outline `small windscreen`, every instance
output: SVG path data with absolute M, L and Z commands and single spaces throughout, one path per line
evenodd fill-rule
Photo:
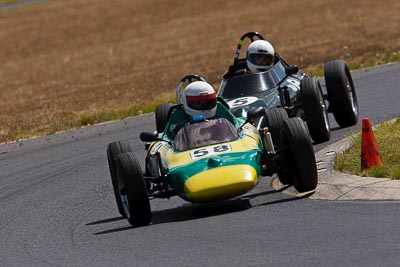
M 220 87 L 218 91 L 218 95 L 225 99 L 230 99 L 237 98 L 245 96 L 252 96 L 270 89 L 273 89 L 277 87 L 277 83 L 286 77 L 285 68 L 281 62 L 277 62 L 271 70 L 265 72 L 248 74 L 236 76 L 229 78 L 223 80 Z
M 192 149 L 204 146 L 215 144 L 223 142 L 228 142 L 234 140 L 238 137 L 238 133 L 236 129 L 231 122 L 224 118 L 219 118 L 206 121 L 192 124 L 185 126 L 179 130 L 175 137 L 174 143 L 177 150 L 183 151 Z

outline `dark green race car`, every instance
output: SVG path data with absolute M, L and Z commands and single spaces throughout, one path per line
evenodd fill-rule
M 272 69 L 261 73 L 239 72 L 246 69 L 246 58 L 239 58 L 243 42 L 247 37 L 251 42 L 257 39 L 265 40 L 263 36 L 256 32 L 248 32 L 241 37 L 238 44 L 233 63 L 223 77 L 217 94 L 229 104 L 232 113 L 239 117 L 244 116 L 249 109 L 261 106 L 267 110 L 267 115 L 257 122 L 257 127 L 262 128 L 266 126 L 272 129 L 280 129 L 283 123 L 275 119 L 275 111 L 269 114 L 268 110 L 280 107 L 285 109 L 288 117 L 300 117 L 306 122 L 310 135 L 315 143 L 321 143 L 330 140 L 330 125 L 327 112 L 332 112 L 336 121 L 340 127 L 348 127 L 358 123 L 358 105 L 356 93 L 351 74 L 347 65 L 343 60 L 335 60 L 327 62 L 324 69 L 325 84 L 327 93 L 323 92 L 320 82 L 316 77 L 308 76 L 295 66 L 289 66 L 279 54 L 275 53 L 275 61 Z

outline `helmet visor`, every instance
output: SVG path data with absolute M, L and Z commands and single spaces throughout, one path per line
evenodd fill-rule
M 195 96 L 187 96 L 186 98 L 187 102 L 187 106 L 191 108 L 191 109 L 200 110 L 210 110 L 216 107 L 216 93 L 212 93 L 212 94 L 203 95 Z
M 274 56 L 270 54 L 262 53 L 252 53 L 251 55 L 250 53 L 248 60 L 253 64 L 259 66 L 270 66 L 272 65 L 274 60 Z

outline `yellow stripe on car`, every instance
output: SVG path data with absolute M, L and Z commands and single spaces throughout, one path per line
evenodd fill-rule
M 251 131 L 246 131 L 245 136 L 241 139 L 230 142 L 223 144 L 230 146 L 230 152 L 222 152 L 225 154 L 229 153 L 233 153 L 247 151 L 258 148 L 258 144 L 259 136 L 255 133 Z M 175 167 L 182 166 L 190 163 L 196 160 L 191 157 L 191 152 L 195 151 L 196 149 L 180 152 L 170 153 L 173 151 L 168 151 L 165 149 L 160 149 L 160 153 L 161 153 L 169 169 L 171 169 Z M 213 156 L 216 154 L 211 154 L 213 155 L 208 155 L 198 159 L 202 159 L 208 156 Z M 212 146 L 217 146 L 217 144 L 216 144 Z M 198 148 L 199 150 L 204 148 Z

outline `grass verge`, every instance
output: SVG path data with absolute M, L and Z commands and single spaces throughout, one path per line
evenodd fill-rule
M 7 4 L 14 3 L 18 2 L 18 0 L 0 0 L 0 5 L 3 4 Z
M 400 62 L 400 53 L 396 52 L 386 52 L 388 53 L 379 54 L 372 56 L 368 58 L 358 59 L 354 59 L 347 61 L 348 66 L 350 70 L 357 70 L 387 64 L 389 63 Z M 308 75 L 320 77 L 324 77 L 324 66 L 320 64 L 316 65 L 310 66 L 304 69 Z
M 357 134 L 351 137 L 349 148 L 337 156 L 334 163 L 334 168 L 341 172 L 362 176 L 375 177 L 385 177 L 395 179 L 400 179 L 400 120 L 396 120 L 395 122 L 386 122 L 374 128 L 373 130 L 376 142 L 379 149 L 380 155 L 382 162 L 382 166 L 377 166 L 365 171 L 361 171 L 361 133 Z
M 203 76 L 217 88 L 223 74 L 232 62 L 238 38 L 245 32 L 258 31 L 273 44 L 277 51 L 291 64 L 296 64 L 310 75 L 322 76 L 323 64 L 329 60 L 340 58 L 346 61 L 352 69 L 367 67 L 399 60 L 400 46 L 400 17 L 397 12 L 400 8 L 399 0 L 350 0 L 299 0 L 293 9 L 293 1 L 286 0 L 270 2 L 266 10 L 265 3 L 256 0 L 242 1 L 197 1 L 119 0 L 115 2 L 96 0 L 75 0 L 71 1 L 51 1 L 0 11 L 0 143 L 28 137 L 49 134 L 57 131 L 139 114 L 174 97 L 174 89 L 178 80 L 185 75 L 195 73 Z

